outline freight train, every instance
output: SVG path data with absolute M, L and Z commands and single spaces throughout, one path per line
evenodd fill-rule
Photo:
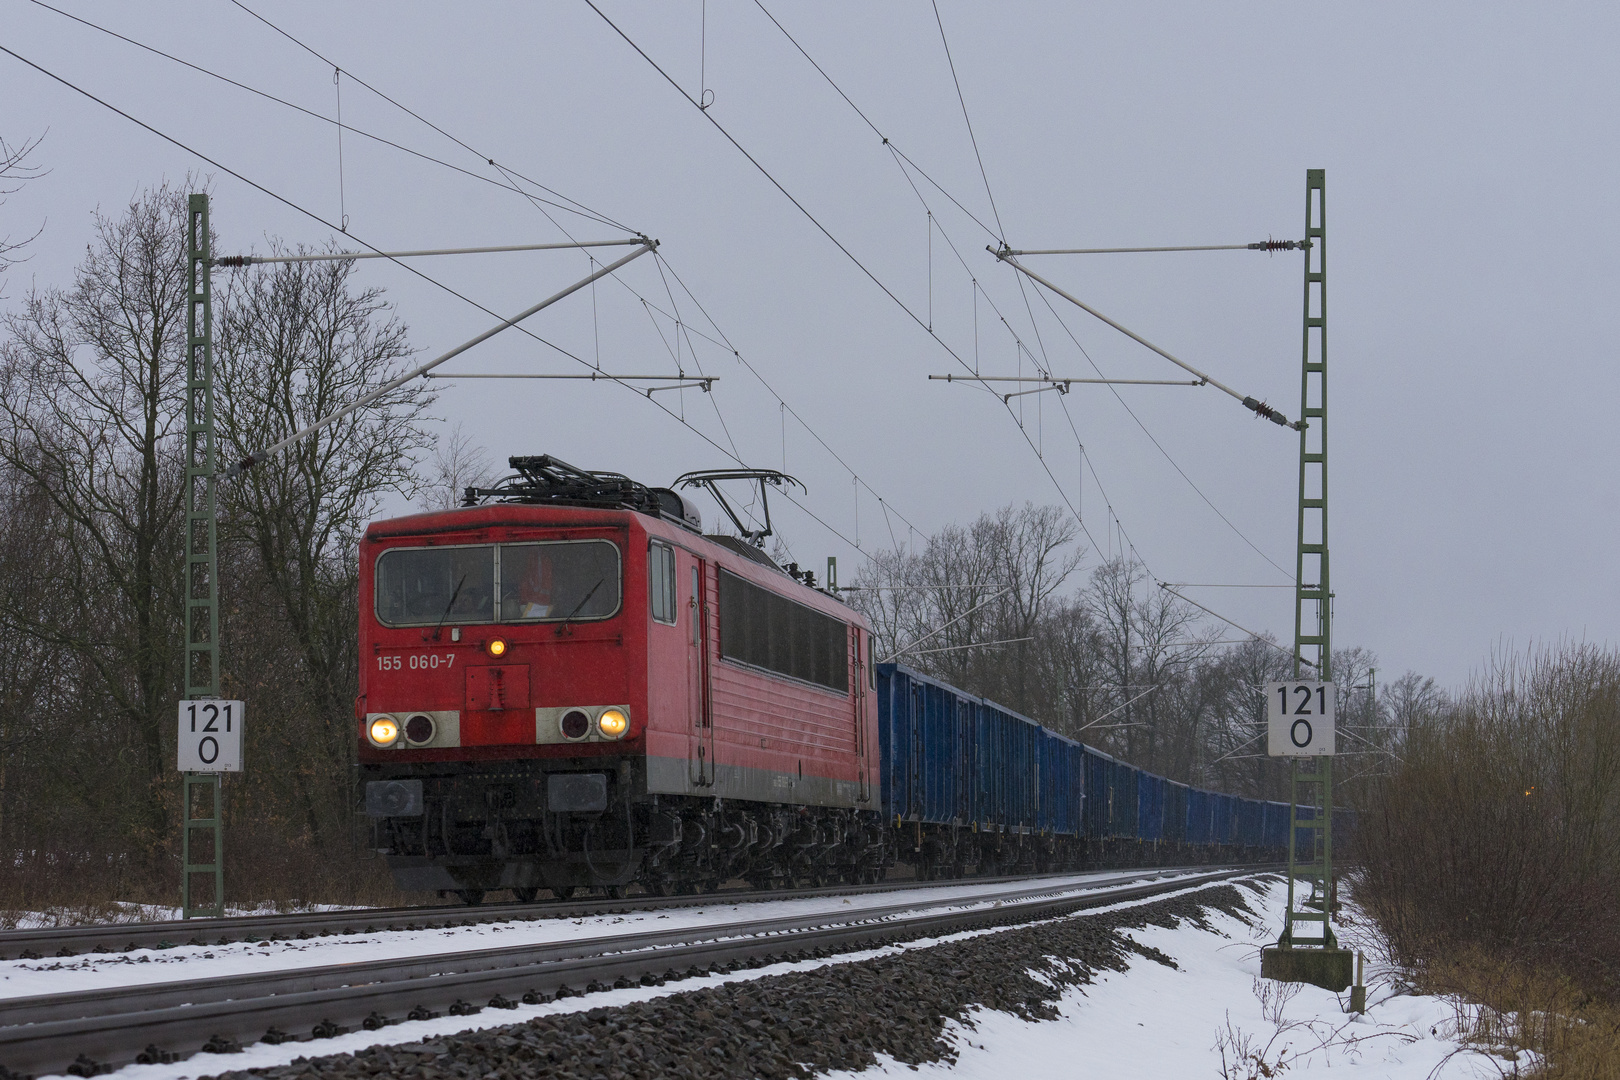
M 1198 790 L 1139 770 L 999 706 L 877 657 L 871 624 L 797 565 L 778 566 L 761 548 L 770 530 L 768 490 L 797 482 L 771 470 L 689 474 L 663 489 L 539 456 L 509 459 L 514 474 L 491 488 L 469 488 L 460 508 L 372 522 L 360 542 L 358 757 L 365 812 L 399 886 L 481 901 L 487 892 L 509 889 L 521 900 L 593 890 L 617 897 L 634 885 L 658 895 L 714 889 L 739 878 L 758 888 L 877 881 L 898 867 L 921 878 L 1159 862 L 1281 859 L 1290 806 Z M 706 535 L 687 490 L 710 489 L 742 536 Z M 722 493 L 722 480 L 757 483 L 765 528 L 751 528 Z

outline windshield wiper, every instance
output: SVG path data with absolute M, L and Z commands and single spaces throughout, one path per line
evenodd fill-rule
M 605 577 L 598 580 L 558 627 L 557 634 L 560 635 L 568 630 L 570 622 L 581 610 L 605 581 Z
M 465 572 L 458 582 L 431 636 L 434 641 L 439 640 L 442 627 L 453 607 L 468 576 Z

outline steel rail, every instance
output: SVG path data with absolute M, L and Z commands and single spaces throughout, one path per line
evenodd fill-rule
M 208 1042 L 254 1043 L 270 1032 L 322 1031 L 391 1025 L 422 1011 L 467 1015 L 489 1007 L 511 1007 L 519 999 L 539 1001 L 567 986 L 654 984 L 695 968 L 734 970 L 748 961 L 801 958 L 915 938 L 1036 921 L 1090 908 L 1196 888 L 1257 871 L 1246 867 L 1165 878 L 1160 870 L 1089 890 L 1082 882 L 1031 888 L 1028 883 L 975 897 L 942 899 L 919 913 L 916 901 L 849 912 L 772 918 L 724 925 L 647 932 L 266 973 L 256 973 L 16 999 L 0 1007 L 0 1064 L 15 1072 L 60 1072 L 87 1057 L 99 1067 L 132 1062 L 142 1046 L 153 1045 L 183 1057 Z
M 878 893 L 911 889 L 1020 882 L 1037 883 L 1055 877 L 1073 878 L 1076 870 L 1056 874 L 971 877 L 931 881 L 892 880 L 870 885 L 843 885 L 781 890 L 731 889 L 670 897 L 643 895 L 619 899 L 559 900 L 472 906 L 451 904 L 327 911 L 0 931 L 0 960 L 64 958 L 85 953 L 107 953 L 291 939 L 297 937 L 325 937 L 411 929 L 448 929 L 506 922 L 574 918 L 740 902 L 757 902 Z M 1179 873 L 1196 867 L 1154 867 L 1156 873 Z

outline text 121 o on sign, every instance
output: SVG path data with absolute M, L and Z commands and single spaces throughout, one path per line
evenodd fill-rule
M 1266 687 L 1268 735 L 1268 755 L 1305 757 L 1332 755 L 1335 751 L 1335 686 L 1331 681 L 1269 682 Z
M 179 771 L 209 773 L 242 771 L 242 744 L 243 702 L 215 699 L 186 700 L 179 703 L 178 764 Z

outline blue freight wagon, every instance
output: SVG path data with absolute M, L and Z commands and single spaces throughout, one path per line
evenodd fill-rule
M 1286 847 L 1288 807 L 1195 788 L 1143 770 L 1048 729 L 1029 718 L 898 664 L 876 665 L 880 763 L 880 808 L 894 828 L 902 857 L 924 877 L 1141 862 L 1201 861 L 1220 857 L 1281 858 Z M 1336 819 L 1335 841 L 1342 826 Z
M 1158 844 L 1164 839 L 1165 779 L 1152 774 L 1138 773 L 1138 840 Z

